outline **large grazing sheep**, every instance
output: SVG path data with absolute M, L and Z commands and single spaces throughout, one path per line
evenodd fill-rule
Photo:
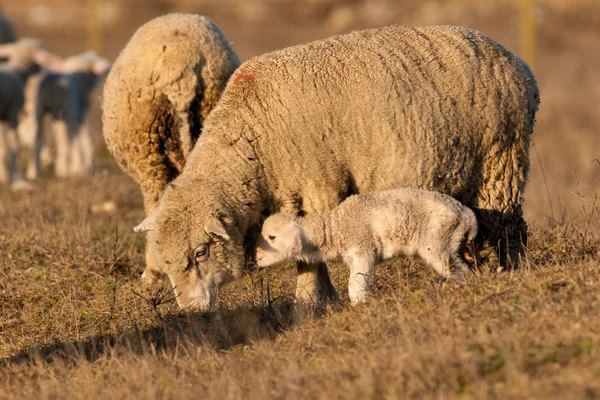
M 87 116 L 91 100 L 92 91 L 110 69 L 110 62 L 91 51 L 66 58 L 50 72 L 43 73 L 37 84 L 37 90 L 33 97 L 26 100 L 35 102 L 33 109 L 34 123 L 28 128 L 35 130 L 33 145 L 34 150 L 27 173 L 27 179 L 37 179 L 39 172 L 40 156 L 44 141 L 44 129 L 43 117 L 48 114 L 51 118 L 56 147 L 55 175 L 59 177 L 74 176 L 87 174 L 93 172 L 93 144 L 87 121 Z
M 60 60 L 55 56 L 44 49 L 38 39 L 23 38 L 14 43 L 0 45 L 0 58 L 7 58 L 7 62 L 0 65 L 0 127 L 2 131 L 0 135 L 0 183 L 7 183 L 12 182 L 15 188 L 23 186 L 22 174 L 18 166 L 18 155 L 20 148 L 19 138 L 17 134 L 17 129 L 19 118 L 24 102 L 24 89 L 28 78 L 33 74 L 39 71 L 41 66 L 53 66 Z
M 108 147 L 122 169 L 136 180 L 142 190 L 146 215 L 152 215 L 167 183 L 181 172 L 188 156 L 203 127 L 204 120 L 217 103 L 230 76 L 239 65 L 240 61 L 221 31 L 210 19 L 198 15 L 171 14 L 154 19 L 140 27 L 116 60 L 104 86 L 103 101 L 103 132 Z M 146 269 L 142 277 L 154 279 L 158 266 L 151 252 L 146 250 Z
M 230 81 L 220 101 L 205 122 L 204 130 L 181 175 L 166 189 L 155 214 L 138 225 L 137 230 L 153 230 L 156 240 L 153 246 L 160 265 L 169 276 L 181 307 L 206 308 L 215 302 L 218 287 L 243 274 L 261 218 L 278 210 L 296 214 L 325 213 L 351 194 L 401 187 L 413 187 L 437 191 L 452 196 L 473 210 L 479 219 L 481 237 L 499 248 L 502 263 L 517 262 L 528 232 L 521 210 L 529 166 L 528 149 L 540 96 L 533 76 L 526 64 L 500 45 L 476 31 L 459 27 L 442 26 L 418 27 L 392 26 L 347 34 L 266 54 L 243 64 Z M 313 264 L 300 264 L 297 298 L 319 302 L 332 292 L 326 269 Z
M 400 255 L 420 258 L 444 277 L 460 280 L 469 270 L 465 257 L 477 234 L 477 223 L 474 212 L 450 196 L 426 190 L 402 188 L 351 196 L 326 214 L 300 217 L 287 213 L 278 213 L 270 216 L 264 221 L 257 247 L 256 258 L 258 266 L 267 267 L 290 259 L 308 262 L 329 261 L 340 258 L 350 267 L 349 297 L 353 305 L 364 302 L 370 293 L 370 283 L 380 262 Z

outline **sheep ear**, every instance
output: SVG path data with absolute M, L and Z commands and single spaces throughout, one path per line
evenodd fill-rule
M 134 227 L 134 231 L 137 232 L 141 232 L 154 231 L 156 228 L 155 218 L 154 216 L 150 216 L 146 218 L 140 223 L 140 224 Z
M 222 222 L 216 217 L 212 217 L 205 223 L 204 229 L 206 233 L 218 236 L 228 241 L 231 240 L 230 236 L 228 235 Z

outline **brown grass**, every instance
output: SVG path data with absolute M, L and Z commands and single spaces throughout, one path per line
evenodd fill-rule
M 10 193 L 0 187 L 0 398 L 390 398 L 600 398 L 600 181 L 600 148 L 597 141 L 600 124 L 600 46 L 600 6 L 591 1 L 565 7 L 558 1 L 537 1 L 538 35 L 536 71 L 542 99 L 531 155 L 532 173 L 527 192 L 526 213 L 531 229 L 529 256 L 524 269 L 498 273 L 493 262 L 460 285 L 442 281 L 420 263 L 397 261 L 384 265 L 378 273 L 377 294 L 366 306 L 350 308 L 345 290 L 348 271 L 340 265 L 331 265 L 332 278 L 342 297 L 342 305 L 319 317 L 306 317 L 293 306 L 294 270 L 285 267 L 257 271 L 222 291 L 218 310 L 208 313 L 187 314 L 179 312 L 166 281 L 147 288 L 139 281 L 143 260 L 144 238 L 131 230 L 144 216 L 138 187 L 120 172 L 99 142 L 100 172 L 89 180 L 44 180 L 33 193 Z M 320 5 L 313 14 L 302 7 L 241 8 L 234 12 L 208 0 L 196 7 L 192 1 L 145 1 L 139 13 L 123 12 L 107 22 L 106 52 L 114 57 L 136 27 L 154 15 L 177 9 L 206 13 L 217 21 L 243 57 L 332 34 L 342 27 L 347 30 L 395 22 L 414 24 L 452 23 L 475 27 L 519 53 L 518 8 L 509 2 L 461 2 L 457 1 L 391 2 L 370 0 L 370 4 L 388 7 L 386 13 L 365 13 L 360 1 L 340 1 L 341 12 Z M 83 18 L 73 17 L 59 21 L 61 29 L 35 24 L 28 16 L 28 3 L 7 0 L 6 11 L 16 19 L 20 34 L 43 37 L 48 47 L 64 55 L 84 49 Z M 93 111 L 95 131 L 100 130 L 97 107 Z M 342 7 L 351 7 L 352 19 Z
M 527 266 L 519 271 L 495 273 L 495 265 L 488 265 L 461 285 L 442 281 L 420 263 L 397 261 L 387 264 L 378 272 L 378 295 L 367 305 L 351 309 L 344 290 L 347 272 L 341 265 L 332 265 L 333 280 L 342 293 L 343 305 L 317 318 L 298 318 L 292 303 L 294 277 L 291 267 L 257 271 L 223 291 L 219 309 L 209 313 L 184 314 L 178 311 L 166 282 L 147 288 L 138 280 L 143 256 L 143 238 L 130 230 L 143 215 L 137 187 L 110 162 L 104 172 L 87 181 L 48 182 L 34 194 L 1 194 L 0 259 L 0 398 L 196 398 L 380 398 L 501 398 L 546 397 L 593 398 L 600 396 L 600 272 L 599 199 L 595 192 L 581 193 L 588 219 L 580 224 L 556 224 L 554 228 L 533 227 Z M 118 205 L 116 212 L 91 213 L 91 208 L 108 201 Z

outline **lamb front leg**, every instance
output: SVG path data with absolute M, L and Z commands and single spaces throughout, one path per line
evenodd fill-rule
M 350 274 L 348 288 L 350 301 L 353 306 L 366 302 L 371 293 L 371 283 L 375 274 L 375 254 L 367 254 L 350 251 L 343 256 L 344 262 L 350 267 Z

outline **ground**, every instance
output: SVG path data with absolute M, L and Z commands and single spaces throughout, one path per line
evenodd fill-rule
M 531 154 L 532 172 L 526 195 L 526 213 L 531 233 L 527 263 L 519 271 L 499 271 L 493 260 L 460 284 L 443 281 L 421 263 L 396 260 L 379 269 L 376 294 L 366 306 L 350 307 L 345 289 L 348 272 L 342 265 L 331 264 L 332 277 L 343 301 L 320 316 L 298 315 L 293 305 L 294 271 L 290 266 L 259 270 L 221 291 L 219 305 L 213 312 L 186 314 L 178 310 L 166 281 L 147 287 L 138 279 L 143 267 L 144 238 L 131 229 L 145 217 L 137 185 L 120 171 L 102 144 L 98 107 L 92 114 L 98 148 L 98 172 L 88 179 L 54 180 L 47 174 L 32 193 L 14 193 L 0 187 L 0 398 L 446 398 L 600 398 L 600 172 L 598 132 L 600 124 L 600 47 L 600 5 L 578 0 L 568 9 L 558 0 L 537 2 L 537 49 L 534 67 L 542 98 Z M 152 16 L 176 9 L 194 11 L 214 17 L 244 59 L 276 48 L 344 31 L 378 24 L 372 14 L 386 23 L 452 23 L 476 27 L 519 53 L 519 17 L 511 2 L 433 1 L 396 6 L 377 0 L 368 4 L 385 4 L 387 12 L 357 12 L 362 2 L 329 1 L 305 8 L 283 7 L 283 0 L 270 8 L 251 0 L 233 16 L 213 4 L 171 1 L 136 3 L 140 13 L 114 22 L 105 35 L 104 52 L 113 59 L 135 28 Z M 43 37 L 49 48 L 63 55 L 85 49 L 83 26 L 61 22 L 61 30 L 38 22 L 40 12 L 28 14 L 34 0 L 6 1 L 5 11 L 16 20 L 19 33 Z M 47 1 L 51 8 L 69 2 Z

